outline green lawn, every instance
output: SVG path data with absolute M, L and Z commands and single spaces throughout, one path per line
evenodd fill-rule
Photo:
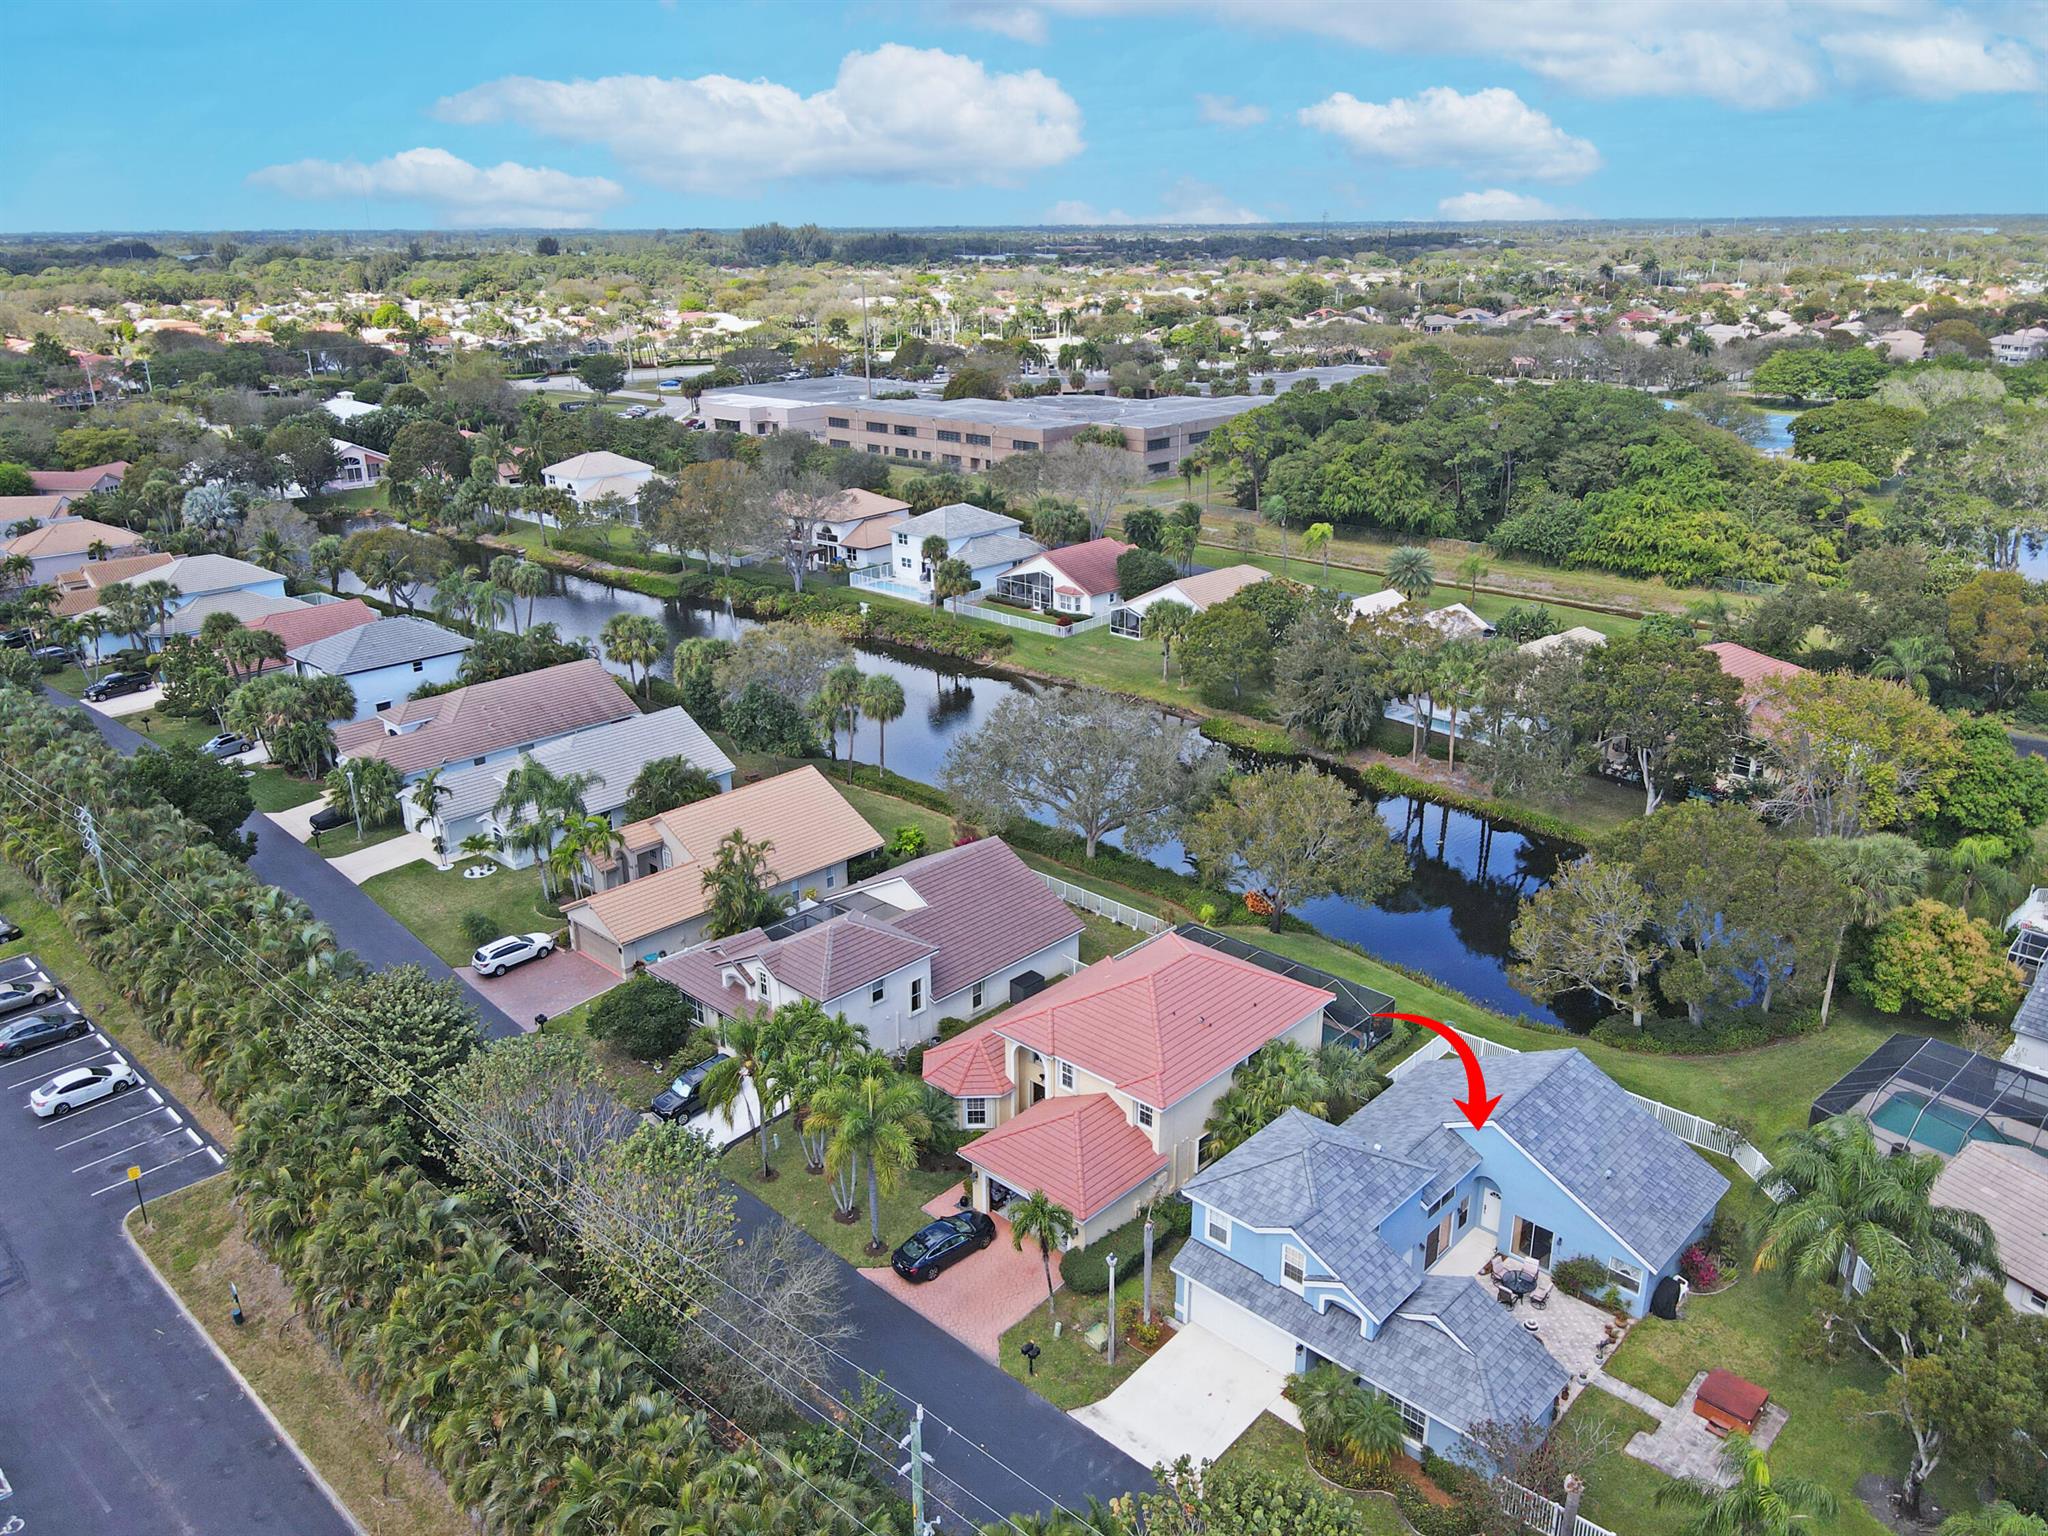
M 1308 1479 L 1305 1445 L 1301 1433 L 1270 1412 L 1264 1413 L 1219 1457 L 1216 1466 L 1238 1471 L 1257 1472 L 1292 1481 Z M 1353 1494 L 1366 1529 L 1378 1536 L 1405 1536 L 1410 1529 L 1390 1496 L 1370 1493 Z
M 607 1043 L 591 1039 L 588 1034 L 589 1016 L 600 999 L 593 998 L 563 1013 L 552 1016 L 542 1028 L 542 1032 L 577 1036 L 585 1040 L 596 1058 L 603 1075 L 623 1101 L 636 1107 L 648 1105 L 672 1077 L 664 1064 L 638 1061 Z
M 210 716 L 191 718 L 174 716 L 152 708 L 139 714 L 113 717 L 121 723 L 161 746 L 187 745 L 196 747 L 218 734 L 220 728 Z
M 368 825 L 359 838 L 352 822 L 339 829 L 319 835 L 316 850 L 324 857 L 331 860 L 390 840 L 404 833 L 405 829 L 401 819 L 380 826 Z
M 374 877 L 361 887 L 450 966 L 465 966 L 477 945 L 463 933 L 460 918 L 470 910 L 486 914 L 499 934 L 560 930 L 562 919 L 541 909 L 541 887 L 538 867 L 515 870 L 501 867 L 496 875 L 481 881 L 463 880 L 460 865 L 444 872 L 425 860 Z
M 921 1207 L 947 1190 L 955 1190 L 963 1183 L 963 1173 L 929 1173 L 914 1169 L 902 1176 L 894 1192 L 883 1192 L 880 1203 L 880 1225 L 885 1251 L 877 1257 L 866 1250 L 871 1226 L 862 1187 L 857 1221 L 846 1225 L 835 1220 L 829 1177 L 807 1172 L 792 1119 L 786 1117 L 769 1125 L 770 1165 L 776 1176 L 764 1182 L 760 1176 L 758 1141 L 752 1136 L 733 1147 L 725 1156 L 725 1175 L 857 1268 L 886 1266 L 892 1249 L 930 1220 Z
M 287 810 L 324 796 L 324 785 L 293 777 L 276 765 L 266 764 L 251 771 L 247 776 L 247 783 L 258 810 L 267 813 Z
M 53 672 L 45 674 L 42 680 L 52 688 L 74 699 L 78 698 L 93 679 L 77 665 L 67 665 Z M 98 675 L 104 675 L 105 668 L 101 668 Z
M 925 833 L 927 852 L 936 852 L 954 846 L 955 828 L 950 817 L 909 801 L 845 782 L 833 775 L 832 785 L 885 840 L 901 825 L 915 825 Z
M 1056 1293 L 1054 1310 L 1061 1323 L 1061 1337 L 1052 1338 L 1043 1306 L 1036 1306 L 1001 1337 L 999 1362 L 1010 1375 L 1026 1383 L 1063 1412 L 1104 1398 L 1153 1354 L 1120 1336 L 1115 1366 L 1086 1341 L 1085 1330 L 1109 1316 L 1109 1296 L 1084 1296 L 1063 1288 Z M 1171 1312 L 1173 1291 L 1170 1262 L 1184 1239 L 1166 1238 L 1155 1242 L 1153 1286 L 1154 1313 Z M 1140 1297 L 1143 1289 L 1141 1256 L 1134 1253 L 1118 1266 L 1117 1298 L 1121 1304 Z M 1042 1351 L 1034 1373 L 1020 1351 L 1026 1342 L 1036 1342 Z

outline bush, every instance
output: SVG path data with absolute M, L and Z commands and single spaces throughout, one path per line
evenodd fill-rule
M 1106 1295 L 1109 1288 L 1107 1256 L 1114 1251 L 1119 1258 L 1119 1278 L 1141 1274 L 1142 1264 L 1144 1216 L 1140 1216 L 1094 1240 L 1086 1248 L 1067 1253 L 1062 1260 L 1061 1273 L 1066 1288 L 1082 1295 Z M 1160 1279 L 1156 1256 L 1171 1236 L 1159 1220 L 1155 1220 L 1155 1287 Z
M 1502 614 L 1495 627 L 1500 637 L 1521 645 L 1556 632 L 1559 626 L 1551 610 L 1541 603 L 1520 603 L 1512 606 Z
M 692 1005 L 681 989 L 643 972 L 605 993 L 589 1016 L 588 1031 L 593 1038 L 609 1043 L 637 1060 L 654 1061 L 671 1055 L 681 1048 L 691 1032 Z
M 1588 1255 L 1568 1258 L 1554 1265 L 1552 1272 L 1555 1283 L 1570 1294 L 1591 1300 L 1607 1282 L 1607 1272 L 1604 1264 Z
M 971 1027 L 974 1021 L 949 1016 L 940 1020 L 937 1033 L 939 1041 L 947 1041 Z
M 2017 717 L 2026 724 L 2048 726 L 2048 689 L 2034 689 L 2026 693 L 2016 708 Z
M 1647 1054 L 1705 1055 L 1747 1050 L 1813 1032 L 1820 1027 L 1817 1007 L 1787 1010 L 1768 1015 L 1747 1011 L 1710 1019 L 1697 1027 L 1684 1018 L 1650 1018 L 1640 1032 L 1626 1018 L 1618 1017 L 1603 1022 L 1590 1032 L 1591 1039 L 1613 1048 Z
M 466 940 L 476 947 L 482 946 L 498 936 L 499 930 L 496 921 L 481 911 L 469 908 L 460 915 L 458 922 Z
M 1680 1274 L 1695 1291 L 1711 1291 L 1719 1284 L 1721 1277 L 1720 1265 L 1704 1245 L 1696 1244 L 1683 1251 L 1679 1263 Z
M 672 1077 L 710 1058 L 718 1052 L 717 1042 L 709 1029 L 693 1033 L 681 1047 L 669 1059 L 666 1069 Z

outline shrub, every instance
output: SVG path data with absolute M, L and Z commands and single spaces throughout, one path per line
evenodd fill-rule
M 1497 632 L 1501 638 L 1520 644 L 1549 635 L 1557 631 L 1559 627 L 1550 609 L 1541 603 L 1520 603 L 1512 606 L 1502 614 L 1496 625 Z
M 717 1043 L 711 1031 L 707 1029 L 694 1032 L 670 1058 L 666 1066 L 666 1072 L 672 1077 L 710 1058 L 718 1052 Z
M 498 936 L 499 930 L 496 921 L 481 911 L 469 908 L 460 915 L 458 922 L 466 940 L 476 947 L 480 947 Z
M 1703 1245 L 1695 1244 L 1684 1251 L 1679 1262 L 1680 1274 L 1693 1289 L 1700 1291 L 1711 1291 L 1719 1284 L 1721 1273 L 1719 1264 Z
M 2028 691 L 2018 705 L 2015 712 L 2022 722 L 2033 725 L 2048 725 L 2048 689 L 2036 689 Z
M 1118 1257 L 1119 1279 L 1139 1275 L 1142 1269 L 1144 1219 L 1142 1215 L 1094 1240 L 1086 1248 L 1070 1252 L 1062 1259 L 1061 1274 L 1067 1288 L 1081 1295 L 1106 1295 L 1109 1288 L 1107 1257 L 1113 1251 Z M 1156 1253 L 1169 1241 L 1169 1233 L 1155 1220 L 1155 1289 L 1159 1286 L 1161 1276 Z
M 938 1039 L 943 1042 L 951 1039 L 971 1027 L 973 1021 L 950 1016 L 940 1019 L 938 1026 Z
M 897 825 L 892 831 L 886 845 L 886 851 L 892 860 L 905 861 L 919 857 L 927 851 L 928 838 L 922 827 L 912 823 Z
M 1606 1268 L 1599 1260 L 1584 1255 L 1568 1258 L 1553 1266 L 1553 1276 L 1556 1283 L 1571 1294 L 1590 1300 L 1607 1282 Z
M 1167 1326 L 1164 1320 L 1164 1309 L 1158 1305 L 1156 1296 L 1151 1322 L 1144 1321 L 1142 1297 L 1131 1297 L 1120 1304 L 1118 1311 L 1120 1336 L 1131 1343 L 1148 1350 L 1156 1348 L 1166 1338 Z
M 605 993 L 589 1016 L 588 1031 L 593 1038 L 609 1043 L 639 1061 L 659 1060 L 676 1052 L 685 1042 L 691 1030 L 692 1004 L 679 988 L 643 972 Z

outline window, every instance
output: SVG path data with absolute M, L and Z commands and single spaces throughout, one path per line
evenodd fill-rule
M 865 424 L 867 432 L 872 434 L 887 435 L 890 429 L 888 423 L 875 421 L 870 421 Z
M 940 455 L 942 463 L 949 467 L 957 469 L 961 466 L 962 460 L 961 456 L 957 454 L 946 453 Z
M 1639 1294 L 1645 1277 L 1642 1269 L 1617 1257 L 1610 1257 L 1607 1262 L 1607 1271 L 1610 1280 L 1618 1290 L 1628 1295 Z
M 875 982 L 871 990 L 871 1004 L 879 1004 L 884 1001 L 886 994 L 886 980 Z
M 479 756 L 473 760 L 473 766 L 483 766 L 486 761 L 485 757 Z
M 870 454 L 880 454 L 882 451 L 882 446 L 878 444 L 867 444 L 867 452 Z
M 942 442 L 958 443 L 962 441 L 961 433 L 957 430 L 945 429 L 935 429 L 936 439 Z
M 2044 1296 L 2041 1292 L 2027 1288 L 2028 1303 L 2034 1310 L 2048 1310 L 2048 1296 Z
M 850 419 L 846 417 L 828 416 L 828 427 L 839 429 L 848 429 L 850 425 Z
M 1230 1245 L 1231 1233 L 1231 1223 L 1228 1216 L 1213 1208 L 1206 1208 L 1205 1233 L 1207 1240 L 1213 1245 L 1227 1249 Z
M 1390 1393 L 1379 1393 L 1395 1406 L 1399 1412 L 1410 1439 L 1424 1440 L 1427 1418 L 1421 1409 Z
M 1426 1215 L 1433 1217 L 1439 1213 L 1449 1202 L 1455 1191 L 1447 1191 L 1426 1207 Z
M 740 430 L 740 422 L 736 419 L 716 418 L 713 422 L 714 429 L 723 431 L 736 432 Z
M 379 701 L 375 706 L 376 712 L 383 712 L 389 710 L 392 705 L 392 701 Z
M 1518 1255 L 1535 1259 L 1539 1265 L 1548 1266 L 1551 1262 L 1554 1239 L 1553 1233 L 1518 1216 L 1513 1221 L 1511 1251 Z
M 982 1098 L 972 1098 L 963 1101 L 963 1124 L 968 1127 L 985 1127 L 990 1123 L 989 1108 L 989 1100 Z
M 1027 440 L 1012 439 L 1009 446 L 1014 450 L 1022 452 L 1037 451 L 1039 444 Z
M 912 978 L 910 985 L 910 1013 L 915 1014 L 922 1011 L 924 982 L 922 978 Z
M 1063 1061 L 1059 1063 L 1059 1081 L 1062 1088 L 1072 1090 L 1075 1085 L 1075 1078 L 1074 1069 L 1071 1063 Z
M 965 434 L 965 440 L 968 444 L 983 446 L 990 446 L 992 442 L 990 435 L 969 432 Z
M 1151 1128 L 1154 1124 L 1154 1112 L 1151 1106 L 1140 1103 L 1137 1107 L 1137 1122 L 1140 1127 Z
M 894 435 L 905 437 L 916 437 L 918 430 L 916 426 L 912 425 L 896 424 L 893 428 Z
M 846 448 L 851 446 L 849 440 L 841 438 L 830 438 L 828 441 L 830 446 Z
M 1283 1245 L 1281 1252 L 1281 1285 L 1298 1293 L 1305 1288 L 1305 1252 L 1291 1245 Z
M 981 1009 L 984 1003 L 984 982 L 976 982 L 971 989 L 971 1008 L 975 1010 Z
M 1162 474 L 1170 471 L 1171 463 L 1167 460 L 1150 461 L 1147 466 L 1148 471 L 1155 474 Z
M 1146 451 L 1155 452 L 1170 449 L 1172 440 L 1170 436 L 1164 437 L 1148 438 L 1145 444 Z
M 900 569 L 907 571 L 912 570 L 912 560 L 906 556 L 898 561 Z
M 416 673 L 422 672 L 424 668 L 424 664 L 423 660 L 414 660 L 411 664 L 411 670 Z
M 1190 446 L 1194 446 L 1206 441 L 1210 435 L 1210 431 L 1205 429 L 1201 431 L 1188 433 L 1187 441 Z
M 907 448 L 898 445 L 894 450 L 894 455 L 900 459 L 910 459 L 913 455 L 913 451 Z
M 1468 1196 L 1460 1200 L 1456 1217 L 1456 1228 L 1461 1231 L 1468 1225 L 1470 1214 L 1470 1200 Z
M 909 540 L 908 535 L 900 532 L 894 536 L 894 542 L 901 547 L 907 547 Z
M 832 889 L 836 883 L 836 870 L 827 872 L 825 880 L 825 888 Z

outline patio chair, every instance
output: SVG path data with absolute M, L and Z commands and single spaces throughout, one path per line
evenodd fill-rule
M 1502 1305 L 1511 1309 L 1516 1305 L 1520 1298 L 1515 1293 L 1504 1286 L 1496 1286 L 1496 1300 Z
M 1540 1308 L 1545 1306 L 1553 1293 L 1554 1283 L 1552 1275 L 1547 1272 L 1540 1272 L 1535 1288 L 1530 1293 L 1528 1298 L 1534 1306 Z

